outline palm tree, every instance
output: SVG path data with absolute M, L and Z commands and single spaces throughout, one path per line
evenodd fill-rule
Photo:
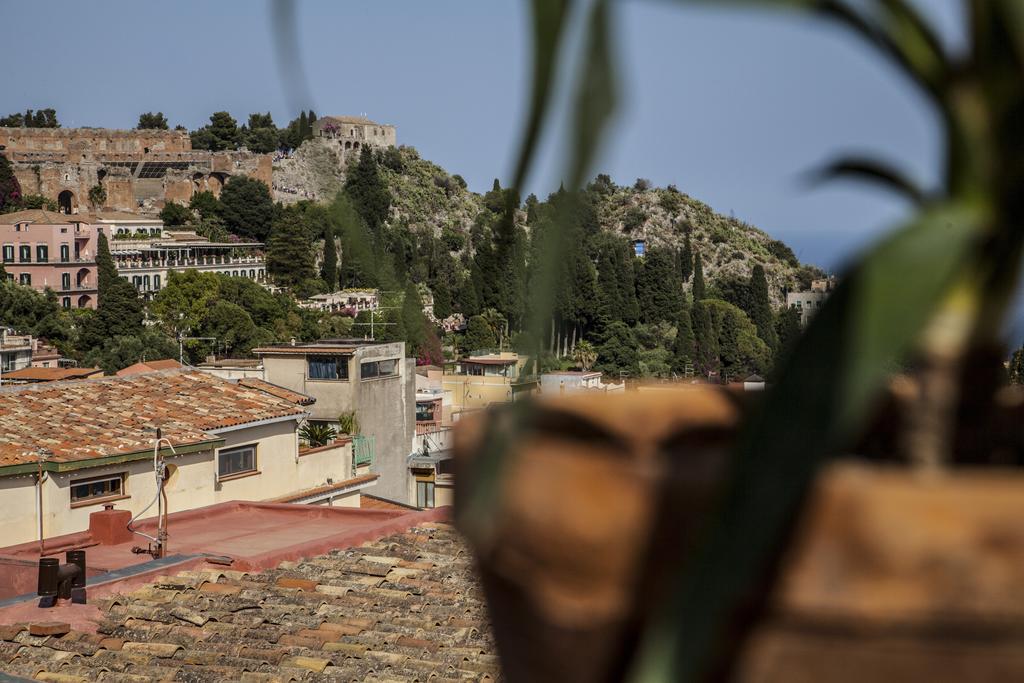
M 300 437 L 309 447 L 316 447 L 325 446 L 331 443 L 335 440 L 337 433 L 335 429 L 326 423 L 314 422 L 306 422 L 299 430 Z
M 597 359 L 597 352 L 594 346 L 588 340 L 582 340 L 577 343 L 572 356 L 573 361 L 584 371 L 589 371 L 593 366 Z

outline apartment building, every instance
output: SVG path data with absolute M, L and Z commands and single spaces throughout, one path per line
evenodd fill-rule
M 372 461 L 371 471 L 380 475 L 375 494 L 402 502 L 410 501 L 413 494 L 407 460 L 413 447 L 416 404 L 413 360 L 405 358 L 404 342 L 384 343 L 369 340 L 337 339 L 308 343 L 294 343 L 257 348 L 252 351 L 263 363 L 263 380 L 316 399 L 309 409 L 309 420 L 339 427 L 341 415 L 354 415 L 359 427 L 354 439 L 355 457 L 361 463 Z M 232 368 L 223 365 L 202 368 L 217 374 L 231 372 Z
M 97 304 L 97 270 L 95 261 L 98 237 L 104 227 L 90 224 L 87 216 L 56 213 L 40 209 L 0 215 L 0 246 L 3 264 L 9 279 L 41 291 L 49 288 L 56 292 L 62 306 L 66 308 L 95 308 Z
M 289 501 L 359 507 L 359 491 L 375 484 L 377 477 L 356 465 L 351 440 L 344 439 L 321 449 L 300 449 L 297 430 L 310 413 L 314 399 L 259 380 L 227 381 L 193 369 L 8 387 L 0 391 L 0 545 L 5 546 L 84 531 L 89 525 L 89 515 L 109 503 L 138 515 L 154 500 L 157 490 L 153 464 L 155 430 L 159 427 L 174 449 L 163 446 L 160 451 L 167 464 L 166 492 L 169 507 L 177 512 L 229 501 Z
M 461 413 L 482 409 L 494 403 L 510 402 L 536 391 L 538 384 L 535 376 L 522 377 L 527 358 L 510 351 L 469 356 L 446 366 L 441 379 L 442 393 L 450 396 L 452 420 L 458 420 Z
M 166 285 L 169 271 L 190 269 L 246 278 L 259 282 L 266 281 L 266 263 L 263 244 L 258 242 L 213 242 L 190 231 L 164 231 L 161 236 L 155 237 L 141 231 L 132 235 L 124 234 L 111 241 L 110 248 L 119 275 L 129 280 L 145 296 L 150 297 Z
M 20 335 L 8 328 L 0 328 L 0 381 L 2 381 L 2 375 L 31 366 L 34 347 L 32 336 L 28 335 Z

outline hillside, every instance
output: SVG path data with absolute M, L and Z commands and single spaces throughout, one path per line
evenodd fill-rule
M 706 277 L 711 283 L 723 277 L 748 277 L 757 262 L 764 266 L 768 280 L 770 297 L 775 306 L 781 305 L 785 288 L 798 288 L 820 271 L 813 267 L 802 266 L 788 246 L 752 225 L 717 213 L 704 203 L 672 188 L 653 188 L 644 180 L 632 186 L 616 186 L 605 176 L 600 176 L 587 187 L 593 198 L 602 229 L 632 240 L 644 239 L 649 247 L 667 246 L 681 249 L 688 231 L 694 251 L 701 253 Z M 477 216 L 484 208 L 483 196 L 468 190 L 462 178 L 421 157 L 413 147 L 402 146 L 393 154 L 382 156 L 380 168 L 392 195 L 391 223 L 405 225 L 418 234 L 429 231 L 439 237 L 446 228 L 467 236 Z M 329 199 L 344 184 L 345 172 L 334 154 L 320 139 L 304 142 L 292 157 L 274 163 L 275 199 L 289 202 L 304 198 L 304 192 L 321 200 Z

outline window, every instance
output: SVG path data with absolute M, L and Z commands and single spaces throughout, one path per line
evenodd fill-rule
M 417 480 L 416 484 L 417 496 L 417 507 L 424 508 L 434 508 L 434 481 Z
M 71 277 L 70 273 L 61 273 L 61 288 L 64 292 L 71 289 Z
M 124 496 L 126 473 L 118 473 L 110 475 L 81 480 L 72 480 L 70 488 L 72 505 L 80 504 L 95 503 L 112 498 Z
M 159 274 L 155 274 L 153 277 L 153 289 L 158 291 L 161 287 L 161 278 Z
M 225 478 L 256 471 L 256 445 L 248 445 L 242 447 L 220 450 L 218 457 L 218 478 Z
M 67 244 L 61 244 L 60 247 L 60 258 L 61 262 L 67 262 L 70 260 L 69 256 L 69 248 Z
M 14 245 L 3 245 L 3 263 L 12 263 L 14 260 Z
M 398 372 L 398 359 L 386 359 L 386 360 L 363 362 L 361 365 L 361 379 L 369 379 L 373 378 L 395 376 Z
M 66 309 L 70 309 L 71 307 L 71 298 L 69 297 L 63 297 L 62 302 L 62 307 Z
M 334 380 L 349 380 L 348 368 L 349 364 L 349 356 L 312 356 L 307 358 L 307 373 L 309 379 Z
M 48 262 L 48 245 L 37 245 L 36 250 L 36 258 L 37 262 L 44 263 Z
M 31 285 L 31 274 L 27 273 L 19 273 L 19 283 L 22 285 Z
M 19 250 L 19 261 L 23 263 L 31 262 L 31 245 L 20 245 Z

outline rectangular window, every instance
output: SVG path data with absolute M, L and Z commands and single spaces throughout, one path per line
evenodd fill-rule
M 418 480 L 416 484 L 417 488 L 417 507 L 424 508 L 434 508 L 434 482 Z
M 44 263 L 48 262 L 48 245 L 37 245 L 36 250 L 36 258 L 37 262 Z
M 348 368 L 350 356 L 311 356 L 307 358 L 307 371 L 309 379 L 330 380 L 349 380 Z
M 118 473 L 112 475 L 72 481 L 70 486 L 71 496 L 71 504 L 100 502 L 112 498 L 124 496 L 126 473 Z
M 23 263 L 31 262 L 31 245 L 19 245 L 19 261 Z
M 71 277 L 70 273 L 61 273 L 61 289 L 66 291 L 71 289 Z
M 221 450 L 218 456 L 218 478 L 224 478 L 256 471 L 256 445 L 251 445 Z
M 378 361 L 370 361 L 361 363 L 361 370 L 360 375 L 361 379 L 368 379 L 380 377 L 388 377 L 398 375 L 398 359 L 388 359 Z
M 71 298 L 69 297 L 63 297 L 62 302 L 62 306 L 66 309 L 70 309 L 71 307 Z
M 3 245 L 3 263 L 12 263 L 14 260 L 14 245 Z
M 21 273 L 19 276 L 19 284 L 24 285 L 31 286 L 31 274 L 27 273 Z
M 70 252 L 68 244 L 61 244 L 60 247 L 60 258 L 61 262 L 68 262 L 70 259 Z

